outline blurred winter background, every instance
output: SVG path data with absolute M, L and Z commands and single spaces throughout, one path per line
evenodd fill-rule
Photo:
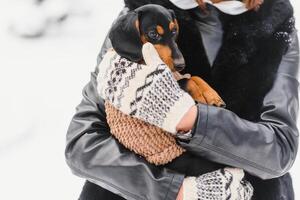
M 123 6 L 123 0 L 48 0 L 44 2 L 40 0 L 0 0 L 0 103 L 0 121 L 1 127 L 0 142 L 0 199 L 6 200 L 27 199 L 35 200 L 40 199 L 46 200 L 51 199 L 73 200 L 77 198 L 84 181 L 72 175 L 64 160 L 65 134 L 71 118 L 75 111 L 75 106 L 81 101 L 81 89 L 89 80 L 89 72 L 94 70 L 98 51 L 111 24 Z M 297 198 L 300 198 L 300 175 L 299 171 L 300 159 L 298 159 L 292 170 Z M 294 0 L 294 4 L 297 18 L 300 19 L 300 4 Z

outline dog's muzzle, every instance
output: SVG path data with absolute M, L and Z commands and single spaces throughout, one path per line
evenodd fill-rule
M 183 56 L 176 43 L 173 41 L 170 46 L 172 51 L 173 64 L 175 69 L 175 70 L 180 72 L 181 71 L 185 68 L 185 61 Z

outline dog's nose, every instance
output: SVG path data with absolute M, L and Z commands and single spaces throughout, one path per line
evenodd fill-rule
M 185 68 L 185 62 L 183 58 L 184 57 L 176 59 L 173 60 L 175 70 L 180 72 L 181 71 Z

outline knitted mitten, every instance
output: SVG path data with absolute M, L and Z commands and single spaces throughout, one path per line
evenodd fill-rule
M 115 108 L 128 115 L 135 117 L 153 125 L 157 126 L 168 132 L 175 134 L 176 132 L 176 126 L 185 114 L 195 103 L 191 96 L 182 90 L 181 89 L 176 81 L 167 65 L 163 63 L 153 45 L 149 43 L 144 44 L 142 49 L 145 65 L 134 63 L 117 55 L 115 52 L 111 51 L 106 54 L 99 67 L 99 73 L 97 78 L 99 95 L 104 99 L 112 104 Z
M 226 168 L 222 169 L 196 177 L 188 177 L 184 179 L 183 186 L 183 200 L 251 200 L 253 193 L 253 188 L 249 182 L 242 180 L 244 176 L 243 170 L 235 168 Z

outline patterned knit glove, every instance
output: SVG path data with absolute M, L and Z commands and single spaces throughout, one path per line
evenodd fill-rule
M 222 169 L 196 177 L 188 177 L 184 179 L 183 186 L 183 200 L 251 200 L 253 193 L 253 188 L 249 182 L 242 180 L 244 176 L 243 170 L 235 168 L 226 168 Z
M 99 73 L 97 78 L 99 95 L 105 100 L 110 102 L 113 106 L 125 114 L 132 116 L 151 124 L 157 126 L 170 133 L 176 134 L 176 126 L 180 121 L 184 115 L 195 103 L 191 96 L 182 90 L 173 76 L 172 73 L 165 63 L 161 60 L 157 52 L 152 44 L 147 43 L 143 45 L 142 52 L 146 65 L 135 63 L 119 56 L 113 51 L 108 52 L 104 57 L 99 67 Z

